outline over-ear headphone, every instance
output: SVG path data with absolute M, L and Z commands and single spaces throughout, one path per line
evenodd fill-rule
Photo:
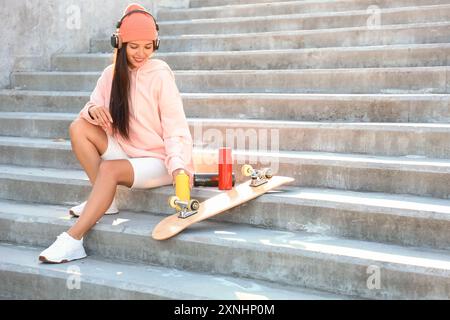
M 116 24 L 117 32 L 112 34 L 111 39 L 111 44 L 113 48 L 117 48 L 118 49 L 122 48 L 122 41 L 120 35 L 118 34 L 119 28 L 120 28 L 123 21 L 126 17 L 134 13 L 139 12 L 144 13 L 150 15 L 153 19 L 155 23 L 156 27 L 156 30 L 159 31 L 159 26 L 157 23 L 155 18 L 148 12 L 144 10 L 132 10 L 123 16 Z M 158 38 L 155 40 L 153 40 L 153 46 L 155 51 L 159 49 L 160 40 L 158 35 Z

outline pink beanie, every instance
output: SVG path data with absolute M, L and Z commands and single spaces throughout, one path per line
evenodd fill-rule
M 129 15 L 123 19 L 119 30 L 119 34 L 121 39 L 123 43 L 131 41 L 148 40 L 152 41 L 157 39 L 158 35 L 155 22 L 153 18 L 149 15 L 144 13 L 137 12 Z M 135 10 L 146 10 L 144 7 L 136 3 L 133 3 L 128 5 L 124 13 L 124 15 L 129 12 Z

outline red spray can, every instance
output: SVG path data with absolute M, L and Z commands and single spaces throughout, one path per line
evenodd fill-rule
M 232 159 L 231 148 L 227 147 L 223 147 L 219 149 L 219 161 L 218 168 L 219 176 L 219 180 L 218 184 L 219 190 L 231 190 L 233 182 L 232 175 Z

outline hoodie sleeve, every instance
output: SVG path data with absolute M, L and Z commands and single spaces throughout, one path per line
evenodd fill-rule
M 174 76 L 172 71 L 165 69 L 160 74 L 160 79 L 159 106 L 165 149 L 167 156 L 165 160 L 165 164 L 170 175 L 177 169 L 183 168 L 192 176 L 194 172 L 192 161 L 192 155 L 193 143 L 191 135 L 184 111 L 181 96 L 177 87 Z
M 90 107 L 95 105 L 100 106 L 105 106 L 105 98 L 107 87 L 106 83 L 107 79 L 106 73 L 108 68 L 106 68 L 102 73 L 97 82 L 96 86 L 90 96 L 90 99 L 79 113 L 78 117 L 83 118 L 92 124 L 97 124 L 89 115 L 88 110 Z

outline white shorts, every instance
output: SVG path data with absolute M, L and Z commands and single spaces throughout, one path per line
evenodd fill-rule
M 106 152 L 100 157 L 104 160 L 115 160 L 126 159 L 131 163 L 134 173 L 134 182 L 130 189 L 143 189 L 152 188 L 165 185 L 171 185 L 173 180 L 171 176 L 168 173 L 163 160 L 158 158 L 147 157 L 141 158 L 130 158 L 123 150 L 115 138 L 107 134 L 108 140 L 108 146 Z

